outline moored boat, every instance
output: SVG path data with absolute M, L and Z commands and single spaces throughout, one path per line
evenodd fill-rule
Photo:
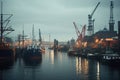
M 8 24 L 10 20 L 9 19 L 11 18 L 12 14 L 6 14 L 9 16 L 5 17 L 4 18 L 5 13 L 4 15 L 3 13 L 2 9 L 3 11 L 2 0 L 1 3 L 1 12 L 0 17 L 1 15 L 0 24 L 0 59 L 5 60 L 13 59 L 13 58 L 15 55 L 13 50 L 14 49 L 10 47 L 8 43 L 5 39 L 5 36 L 11 32 L 15 30 L 10 27 L 8 27 Z M 7 19 L 4 19 L 5 18 Z M 7 33 L 6 34 L 6 32 L 7 32 Z
M 13 48 L 10 48 L 10 46 L 4 43 L 0 44 L 0 59 L 4 60 L 13 59 L 15 55 Z
M 70 47 L 68 51 L 68 54 L 71 55 L 77 55 L 76 50 L 72 47 Z
M 40 48 L 38 47 L 40 46 L 38 46 L 32 45 L 34 46 L 29 46 L 26 48 L 24 50 L 23 56 L 24 58 L 37 59 L 41 58 L 42 54 L 42 52 Z

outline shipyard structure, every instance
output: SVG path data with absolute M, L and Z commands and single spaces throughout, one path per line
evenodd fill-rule
M 91 36 L 85 36 L 82 41 L 82 42 L 86 44 L 86 45 L 83 46 L 86 47 L 90 47 L 87 49 L 93 50 L 95 48 L 96 48 L 96 50 L 98 49 L 98 53 L 100 51 L 101 51 L 105 52 L 106 48 L 110 48 L 114 50 L 116 52 L 117 50 L 117 53 L 119 49 L 118 46 L 118 37 L 119 33 L 117 35 L 117 31 L 114 30 L 114 26 L 115 22 L 113 18 L 113 1 L 111 1 L 110 4 L 110 16 L 109 25 L 109 29 L 105 28 L 104 29 L 99 31 L 95 33 L 90 35 Z M 88 28 L 88 33 L 90 30 L 89 29 L 89 25 Z M 119 21 L 118 23 L 118 29 L 119 27 Z M 93 30 L 91 30 L 92 33 L 94 30 L 92 27 Z M 97 48 L 101 48 L 102 49 L 99 49 Z M 90 49 L 90 48 L 94 48 L 92 49 Z M 118 31 L 119 32 L 119 28 Z
M 74 45 L 70 46 L 68 52 L 69 55 L 80 56 L 84 57 L 89 58 L 95 59 L 106 64 L 115 65 L 120 65 L 120 44 L 119 46 L 120 42 L 120 21 L 118 21 L 118 34 L 114 29 L 114 25 L 115 23 L 113 13 L 114 4 L 113 1 L 110 1 L 110 12 L 109 25 L 109 29 L 106 28 L 102 28 L 104 29 L 94 33 L 94 21 L 95 21 L 92 17 L 98 7 L 100 3 L 99 1 L 92 13 L 88 15 L 88 30 L 87 28 L 88 35 L 85 35 L 86 30 L 86 26 L 85 24 L 80 32 L 76 24 L 74 23 L 76 22 L 73 22 L 77 36 L 77 40 L 74 43 Z
M 99 59 L 99 60 L 104 62 L 108 61 L 109 62 L 107 63 L 112 62 L 116 64 L 116 62 L 120 64 L 120 49 L 119 51 L 120 47 L 119 45 L 120 43 L 120 21 L 118 21 L 118 34 L 114 29 L 114 25 L 115 23 L 113 14 L 114 10 L 113 12 L 114 5 L 113 1 L 110 1 L 110 13 L 109 22 L 109 26 L 108 30 L 107 28 L 102 28 L 104 29 L 97 32 L 94 32 L 94 21 L 96 20 L 92 19 L 92 17 L 95 12 L 100 4 L 100 2 L 98 2 L 95 8 L 92 13 L 88 15 L 88 24 L 87 29 L 88 35 L 85 35 L 86 31 L 86 25 L 83 26 L 81 31 L 80 32 L 76 24 L 74 23 L 76 22 L 73 22 L 77 36 L 77 38 L 73 45 L 69 47 L 68 54 L 70 54 L 79 56 L 83 56 L 89 58 Z

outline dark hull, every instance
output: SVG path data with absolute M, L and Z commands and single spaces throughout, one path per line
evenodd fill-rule
M 24 64 L 27 66 L 36 66 L 40 64 L 42 60 L 42 53 L 38 50 L 26 50 L 25 52 L 24 50 L 23 56 Z
M 42 57 L 42 52 L 40 50 L 36 50 L 35 49 L 31 50 L 25 50 L 23 54 L 23 57 L 27 59 L 38 59 Z
M 9 69 L 11 65 L 12 66 L 14 64 L 14 60 L 15 58 L 14 53 L 12 49 L 5 49 L 7 50 L 3 49 L 0 49 L 0 70 L 7 69 Z
M 35 66 L 40 65 L 42 61 L 42 57 L 40 56 L 27 56 L 23 58 L 24 62 L 25 65 L 28 66 Z
M 0 49 L 0 59 L 6 59 L 4 60 L 9 59 L 13 59 L 14 57 L 14 53 L 12 49 Z
M 68 51 L 68 55 L 71 55 L 76 56 L 76 54 L 77 56 L 76 51 Z
M 103 60 L 103 59 L 99 62 L 102 62 L 104 64 L 114 66 L 120 66 L 120 60 L 115 59 L 117 60 Z
M 101 58 L 99 59 L 101 63 L 102 62 L 103 64 L 107 64 L 113 66 L 120 66 L 120 56 L 117 54 L 105 54 L 101 55 Z

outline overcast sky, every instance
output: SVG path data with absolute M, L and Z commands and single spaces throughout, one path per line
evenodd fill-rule
M 13 18 L 12 16 L 10 25 L 16 30 L 14 32 L 9 35 L 12 35 L 13 37 L 20 33 L 22 33 L 23 27 L 24 24 L 25 35 L 26 34 L 30 36 L 32 31 L 32 27 L 34 23 L 35 31 L 35 35 L 37 39 L 38 37 L 38 30 L 40 27 L 42 35 L 42 36 L 44 39 L 45 40 L 49 40 L 49 33 L 51 36 L 51 40 L 56 39 L 57 39 L 60 41 L 67 41 L 71 39 L 72 37 L 74 38 L 78 37 L 77 36 L 75 32 L 74 26 L 72 22 L 75 21 L 80 31 L 82 27 L 79 25 L 84 25 L 84 24 L 88 25 L 88 14 L 92 13 L 93 10 L 99 1 L 101 2 L 101 3 L 94 14 L 93 17 L 95 20 L 95 32 L 104 28 L 104 27 L 109 28 L 108 26 L 110 13 L 110 1 L 112 0 L 2 0 L 3 2 L 3 7 L 4 13 L 8 13 L 13 14 Z M 117 30 L 117 21 L 120 20 L 120 0 L 113 0 L 114 2 L 114 14 L 115 26 L 115 30 Z

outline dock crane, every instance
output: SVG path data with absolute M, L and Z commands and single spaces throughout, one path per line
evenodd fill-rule
M 1 7 L 0 20 L 0 43 L 3 43 L 3 40 L 4 36 L 5 36 L 12 32 L 13 31 L 14 31 L 13 27 L 12 29 L 10 25 L 9 27 L 8 25 L 10 21 L 10 18 L 14 15 L 12 14 L 3 14 L 3 2 L 1 0 Z M 5 18 L 4 20 L 4 15 L 5 16 L 8 16 L 6 17 Z
M 110 17 L 109 24 L 109 28 L 110 32 L 113 32 L 114 30 L 114 26 L 115 22 L 113 18 L 114 18 L 113 13 L 114 4 L 112 0 L 110 3 Z
M 88 33 L 90 37 L 93 33 L 94 35 L 94 20 L 95 22 L 94 18 L 92 21 L 92 17 L 98 7 L 100 3 L 99 1 L 92 13 L 88 15 Z
M 82 43 L 81 45 L 83 39 L 85 35 L 86 25 L 84 25 L 81 32 L 79 31 L 78 27 L 77 27 L 75 22 L 73 22 L 76 32 L 78 38 L 77 38 L 76 42 L 79 48 L 80 46 L 81 48 Z
M 76 32 L 78 38 L 80 34 L 80 32 L 75 22 L 73 22 Z

